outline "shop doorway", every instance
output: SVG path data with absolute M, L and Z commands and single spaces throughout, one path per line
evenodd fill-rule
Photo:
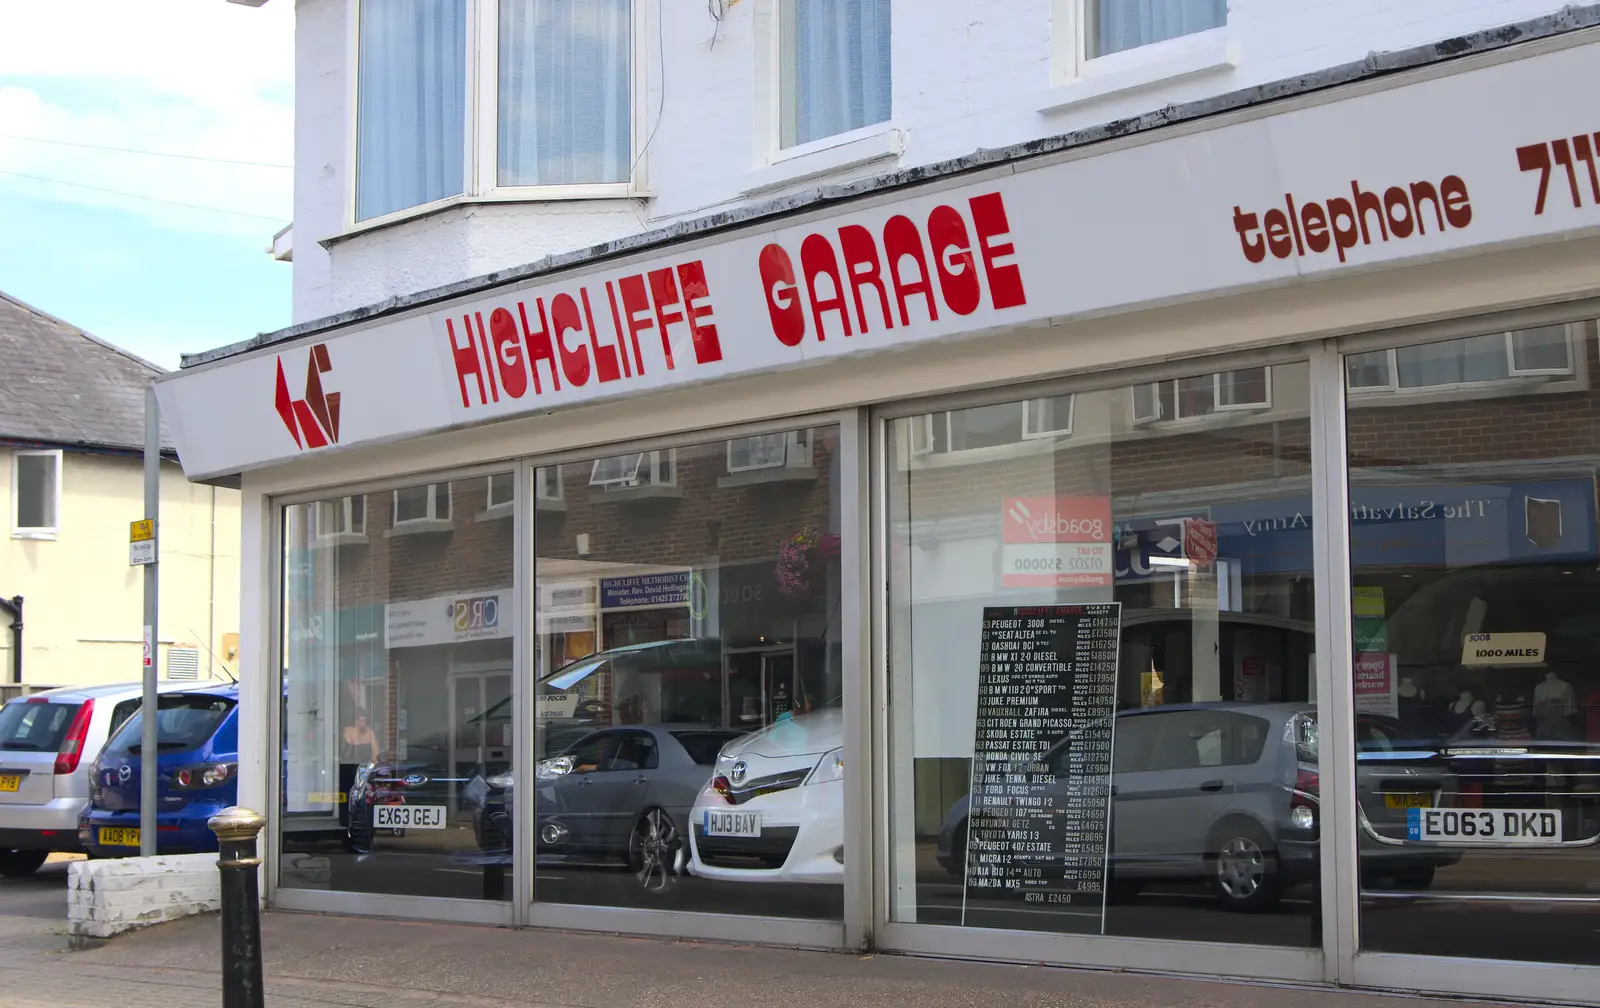
M 511 675 L 508 669 L 453 672 L 450 677 L 450 753 L 451 803 L 460 809 L 462 800 L 462 785 L 476 776 L 487 777 L 509 771 L 512 758 L 512 726 Z
M 799 713 L 804 688 L 796 673 L 797 664 L 794 645 L 779 647 L 729 648 L 724 653 L 723 726 L 753 731 L 774 723 L 781 716 Z

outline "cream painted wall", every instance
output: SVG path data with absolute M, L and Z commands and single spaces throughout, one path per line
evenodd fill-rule
M 137 681 L 141 673 L 142 569 L 128 566 L 129 522 L 143 517 L 142 461 L 138 457 L 64 453 L 61 510 L 56 540 L 15 539 L 10 451 L 0 451 L 0 596 L 24 595 L 24 683 L 35 686 Z M 163 464 L 159 541 L 161 612 L 158 655 L 163 679 L 171 647 L 199 649 L 199 678 L 224 678 L 223 666 L 237 675 L 237 660 L 229 657 L 226 645 L 237 646 L 239 591 L 240 508 L 238 491 L 187 483 L 176 463 Z M 12 663 L 9 620 L 0 613 L 0 682 L 10 682 Z

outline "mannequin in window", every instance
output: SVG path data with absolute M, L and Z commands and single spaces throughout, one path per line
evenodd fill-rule
M 1543 680 L 1535 687 L 1533 695 L 1533 707 L 1536 737 L 1549 740 L 1564 740 L 1574 736 L 1572 719 L 1577 712 L 1575 692 L 1571 684 L 1562 679 L 1552 670 L 1547 670 Z
M 1494 716 L 1496 737 L 1503 740 L 1523 741 L 1531 739 L 1528 697 L 1523 691 L 1496 694 Z

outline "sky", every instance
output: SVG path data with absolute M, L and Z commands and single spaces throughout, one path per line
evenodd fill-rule
M 267 254 L 273 235 L 290 221 L 292 178 L 292 164 L 293 1 L 272 0 L 260 9 L 217 0 L 0 0 L 0 290 L 166 368 L 177 367 L 180 353 L 212 348 L 290 324 L 290 265 Z M 187 155 L 182 158 L 125 153 L 99 147 Z

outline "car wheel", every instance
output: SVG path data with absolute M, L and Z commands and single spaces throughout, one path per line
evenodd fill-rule
M 23 877 L 33 874 L 47 859 L 50 852 L 39 850 L 9 850 L 0 851 L 0 876 L 11 877 Z
M 1212 856 L 1213 884 L 1219 901 L 1227 909 L 1242 912 L 1260 912 L 1275 906 L 1282 896 L 1283 880 L 1275 847 L 1259 828 L 1252 824 L 1240 822 L 1226 827 L 1218 833 Z
M 661 893 L 675 888 L 680 878 L 685 874 L 688 854 L 684 838 L 670 815 L 658 806 L 646 812 L 636 823 L 629 842 L 629 865 L 640 885 L 646 892 Z

